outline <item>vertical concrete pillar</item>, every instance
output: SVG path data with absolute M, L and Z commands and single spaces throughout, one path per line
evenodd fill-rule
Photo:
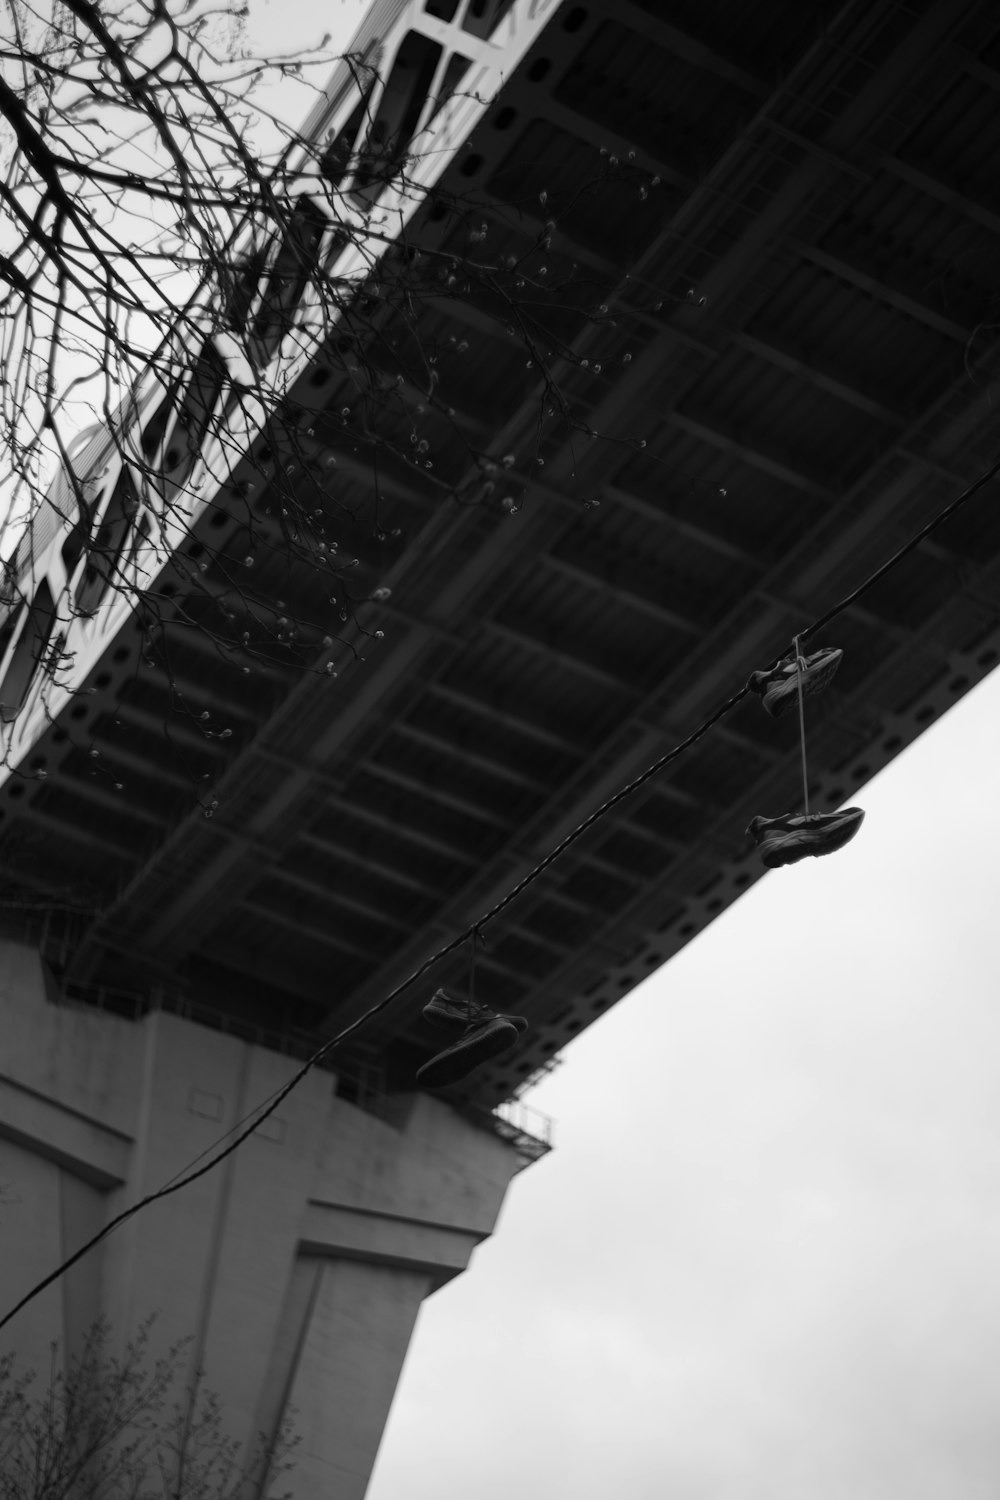
M 72 1352 L 96 1318 L 106 1316 L 122 1342 L 153 1312 L 158 1344 L 190 1338 L 189 1368 L 204 1367 L 207 1385 L 222 1396 L 228 1430 L 251 1452 L 259 1432 L 273 1438 L 291 1411 L 301 1440 L 290 1485 L 297 1500 L 359 1500 L 363 1497 L 421 1299 L 465 1268 L 475 1245 L 490 1234 L 518 1158 L 510 1145 L 423 1094 L 396 1101 L 393 1124 L 337 1098 L 334 1074 L 311 1072 L 251 1138 L 202 1179 L 137 1214 L 17 1317 L 0 1343 L 42 1369 L 53 1337 Z M 0 1305 L 6 1308 L 114 1215 L 179 1174 L 289 1078 L 298 1065 L 285 1057 L 160 1011 L 134 1022 L 93 1010 L 52 1003 L 37 953 L 0 942 Z
M 363 1500 L 420 1302 L 433 1286 L 432 1273 L 406 1266 L 321 1257 L 311 1266 L 310 1306 L 289 1392 L 290 1407 L 299 1414 L 306 1437 L 298 1457 L 305 1493 L 337 1495 L 338 1500 Z

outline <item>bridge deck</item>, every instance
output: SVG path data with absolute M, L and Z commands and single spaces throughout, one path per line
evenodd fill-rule
M 490 256 L 516 256 L 529 279 L 591 276 L 586 306 L 608 305 L 595 324 L 571 305 L 559 314 L 575 358 L 556 362 L 559 387 L 596 440 L 547 413 L 534 369 L 493 308 L 448 291 L 422 304 L 418 331 L 456 418 L 422 412 L 405 322 L 387 316 L 380 329 L 387 373 L 402 369 L 413 397 L 403 416 L 429 445 L 431 473 L 374 445 L 357 387 L 330 350 L 304 379 L 296 461 L 334 462 L 344 551 L 360 556 L 356 626 L 335 618 L 305 673 L 281 649 L 225 650 L 195 629 L 174 633 L 167 661 L 130 620 L 89 678 L 93 690 L 41 730 L 24 765 L 47 779 L 10 778 L 0 792 L 0 843 L 11 899 L 100 907 L 65 926 L 60 953 L 74 984 L 141 985 L 155 978 L 270 1028 L 325 1036 L 365 1011 L 441 944 L 467 928 L 599 802 L 681 738 L 974 479 L 997 454 L 995 279 L 1000 237 L 994 166 L 1000 141 L 1000 15 L 976 3 L 846 4 L 823 35 L 798 0 L 747 5 L 591 1 L 559 8 L 441 181 L 481 205 Z M 477 995 L 532 1022 L 521 1045 L 455 1094 L 478 1105 L 496 1104 L 723 910 L 763 873 L 742 832 L 750 818 L 798 806 L 797 725 L 772 722 L 748 699 L 700 744 L 601 821 L 485 931 L 476 967 Z M 1000 511 L 991 485 L 837 620 L 824 641 L 847 652 L 835 684 L 809 706 L 813 806 L 837 807 L 996 664 L 1000 650 Z M 171 587 L 192 618 L 216 618 L 254 536 L 255 583 L 298 619 L 332 614 L 314 569 L 290 563 L 263 483 L 249 505 L 239 485 L 289 458 L 260 442 L 172 571 Z M 436 1047 L 418 1015 L 429 988 L 468 981 L 467 948 L 377 1018 L 354 1048 L 398 1088 Z M 469 445 L 515 456 L 502 481 L 519 508 L 454 504 L 447 490 L 471 483 Z M 469 222 L 429 202 L 407 235 L 430 248 L 466 244 Z M 376 583 L 393 589 L 388 601 L 360 602 Z M 549 250 L 537 244 L 547 218 L 558 221 Z M 542 346 L 553 304 L 539 295 Z

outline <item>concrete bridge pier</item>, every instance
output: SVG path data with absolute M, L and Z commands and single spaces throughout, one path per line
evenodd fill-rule
M 391 1123 L 336 1096 L 336 1075 L 315 1069 L 243 1145 L 203 1178 L 137 1214 L 19 1314 L 0 1336 L 0 1353 L 14 1349 L 21 1364 L 47 1371 L 51 1341 L 76 1351 L 94 1320 L 104 1314 L 121 1344 L 155 1311 L 154 1349 L 188 1337 L 187 1369 L 204 1368 L 206 1385 L 222 1396 L 227 1430 L 252 1452 L 258 1433 L 272 1439 L 287 1418 L 301 1437 L 289 1486 L 297 1500 L 362 1500 L 421 1300 L 467 1267 L 474 1246 L 490 1234 L 519 1158 L 510 1143 L 472 1125 L 443 1103 L 418 1093 L 395 1100 Z M 0 948 L 0 1302 L 3 1312 L 114 1215 L 179 1174 L 296 1071 L 292 1059 L 160 1010 L 133 1020 L 58 1001 L 37 951 L 5 941 Z

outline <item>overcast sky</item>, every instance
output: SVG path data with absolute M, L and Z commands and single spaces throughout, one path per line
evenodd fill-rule
M 494 1238 L 476 1253 L 470 1270 L 424 1304 L 367 1500 L 804 1500 L 995 1500 L 1000 1490 L 1000 896 L 1000 674 L 995 674 L 857 796 L 868 817 L 855 841 L 835 855 L 771 873 L 683 951 L 566 1050 L 563 1065 L 530 1099 L 558 1119 L 557 1151 L 515 1179 Z M 250 25 L 257 37 L 305 40 L 316 30 L 350 34 L 364 6 L 346 2 L 320 11 L 308 0 L 253 0 Z
M 514 1180 L 495 1237 L 476 1252 L 470 1270 L 424 1304 L 367 1500 L 532 1500 L 564 1495 L 579 1500 L 874 1500 L 994 1500 L 1000 1490 L 1000 920 L 996 868 L 1000 839 L 1000 674 L 995 674 L 857 796 L 867 822 L 844 851 L 769 874 L 683 951 L 566 1049 L 562 1067 L 529 1100 L 558 1119 L 557 1150 Z

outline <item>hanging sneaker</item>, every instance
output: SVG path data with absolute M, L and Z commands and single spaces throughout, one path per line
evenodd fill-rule
M 450 1031 L 461 1030 L 472 1022 L 485 1020 L 498 1014 L 485 1004 L 467 1001 L 440 987 L 424 1007 L 422 1014 L 429 1023 Z M 528 1019 L 520 1016 L 502 1015 L 502 1019 L 512 1024 L 520 1035 L 528 1030 Z
M 764 708 L 773 717 L 781 717 L 795 706 L 798 700 L 798 668 L 796 658 L 791 655 L 769 671 L 757 671 L 751 674 L 747 684 L 749 690 L 761 696 Z M 833 679 L 843 657 L 843 651 L 838 648 L 823 648 L 802 658 L 802 694 L 806 696 L 819 692 Z
M 466 1026 L 464 1033 L 454 1044 L 432 1058 L 417 1071 L 416 1080 L 425 1087 L 440 1088 L 462 1080 L 478 1066 L 507 1052 L 518 1040 L 519 1032 L 509 1020 L 491 1012 L 485 1019 L 474 1021 Z
M 834 812 L 797 815 L 787 814 L 772 819 L 756 816 L 747 828 L 747 833 L 754 841 L 765 865 L 774 868 L 794 863 L 808 856 L 821 856 L 838 850 L 851 840 L 857 832 L 864 817 L 863 809 L 853 807 Z

